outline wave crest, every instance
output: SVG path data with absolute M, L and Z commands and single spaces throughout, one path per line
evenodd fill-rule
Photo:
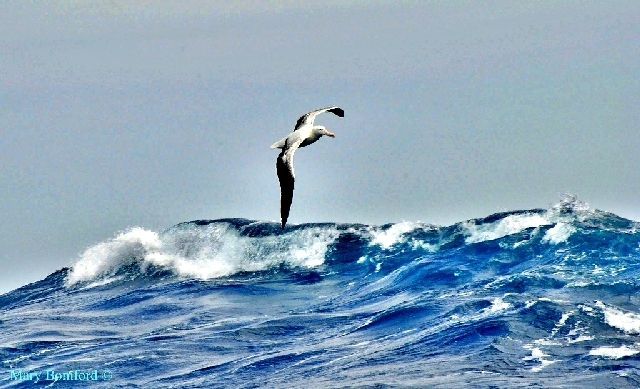
M 175 227 L 162 234 L 139 227 L 135 227 L 119 234 L 114 238 L 91 247 L 81 254 L 80 258 L 73 266 L 66 280 L 68 285 L 112 275 L 125 265 L 136 264 L 143 273 L 151 266 L 169 270 L 180 276 L 205 280 L 227 276 L 242 272 L 252 272 L 265 270 L 282 265 L 294 267 L 313 268 L 323 265 L 327 248 L 338 237 L 338 232 L 333 228 L 320 227 L 298 230 L 279 236 L 250 237 L 241 235 L 230 223 L 213 223 L 203 226 L 193 223 L 186 223 Z
M 132 266 L 144 272 L 160 268 L 180 276 L 205 280 L 246 272 L 263 271 L 281 266 L 308 269 L 316 268 L 326 263 L 328 257 L 330 264 L 371 264 L 377 273 L 383 267 L 390 271 L 408 261 L 427 256 L 442 254 L 454 249 L 489 241 L 500 241 L 498 247 L 490 245 L 484 249 L 493 250 L 531 249 L 537 247 L 544 251 L 555 245 L 564 244 L 576 246 L 574 257 L 584 256 L 585 250 L 597 240 L 605 244 L 613 238 L 618 239 L 630 253 L 637 251 L 634 246 L 637 223 L 592 208 L 572 196 L 567 196 L 547 210 L 537 209 L 500 213 L 443 227 L 417 222 L 405 222 L 375 226 L 356 224 L 309 224 L 293 226 L 283 233 L 277 224 L 241 219 L 227 219 L 181 223 L 161 233 L 134 226 L 111 239 L 88 248 L 72 267 L 66 281 L 69 285 L 114 275 Z

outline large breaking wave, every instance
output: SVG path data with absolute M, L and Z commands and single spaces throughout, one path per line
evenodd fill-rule
M 134 227 L 86 250 L 74 265 L 0 297 L 0 358 L 6 371 L 92 369 L 110 369 L 114 378 L 93 384 L 109 386 L 199 387 L 310 386 L 334 387 L 384 384 L 407 386 L 507 386 L 544 385 L 635 387 L 640 384 L 640 308 L 638 301 L 640 266 L 640 224 L 590 207 L 569 196 L 551 208 L 506 212 L 446 226 L 407 222 L 377 226 L 354 224 L 304 224 L 281 230 L 277 224 L 241 219 L 185 222 L 160 233 Z M 17 382 L 8 378 L 0 383 L 11 386 Z

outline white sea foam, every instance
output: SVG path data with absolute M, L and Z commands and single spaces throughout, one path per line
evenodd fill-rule
M 530 308 L 539 302 L 550 302 L 558 304 L 564 304 L 567 302 L 566 301 L 558 299 L 553 299 L 545 297 L 541 297 L 536 300 L 529 300 L 525 302 L 525 308 Z
M 124 276 L 117 276 L 113 277 L 109 277 L 92 282 L 85 285 L 82 289 L 90 289 L 110 284 L 121 280 L 124 279 Z
M 502 237 L 518 233 L 528 228 L 551 224 L 544 216 L 537 214 L 521 214 L 517 215 L 511 215 L 492 223 L 476 225 L 474 221 L 468 221 L 462 225 L 466 230 L 467 234 L 466 243 L 477 243 L 502 238 Z
M 589 351 L 589 355 L 605 357 L 611 359 L 618 359 L 634 355 L 640 353 L 639 349 L 635 347 L 631 347 L 624 345 L 619 347 L 615 347 L 603 346 Z
M 568 223 L 562 222 L 558 222 L 555 226 L 547 230 L 542 240 L 543 242 L 547 242 L 551 244 L 558 244 L 564 242 L 576 231 L 575 227 Z
M 589 217 L 594 215 L 597 212 L 589 206 L 589 204 L 577 198 L 577 196 L 572 194 L 563 194 L 559 202 L 550 207 L 547 213 L 551 216 L 559 217 L 570 212 L 577 220 L 582 221 Z
M 594 340 L 595 339 L 593 336 L 589 335 L 579 335 L 579 336 L 575 338 L 571 338 L 566 341 L 570 344 L 588 341 Z
M 560 319 L 556 324 L 552 330 L 551 335 L 551 337 L 555 336 L 561 328 L 565 325 L 567 321 L 574 313 L 574 311 L 571 311 L 563 313 Z
M 413 240 L 411 243 L 412 248 L 415 250 L 420 249 L 433 253 L 437 252 L 439 250 L 440 246 L 436 244 L 431 244 L 418 240 Z
M 112 275 L 116 270 L 124 265 L 136 263 L 143 272 L 151 265 L 159 266 L 173 271 L 179 275 L 203 280 L 231 275 L 243 271 L 260 271 L 282 264 L 297 267 L 313 268 L 323 264 L 328 247 L 338 236 L 338 231 L 332 228 L 313 228 L 295 231 L 281 236 L 255 237 L 242 236 L 227 224 L 216 223 L 206 226 L 190 226 L 176 229 L 163 235 L 138 227 L 133 228 L 120 234 L 108 241 L 100 243 L 87 249 L 73 266 L 67 278 L 67 284 L 72 285 L 79 282 L 93 280 L 99 277 Z
M 530 242 L 529 238 L 524 240 L 520 241 L 513 244 L 512 248 L 514 248 L 514 249 L 524 245 Z
M 553 364 L 559 360 L 555 360 L 545 359 L 550 356 L 542 351 L 544 350 L 537 347 L 532 344 L 529 344 L 522 346 L 526 349 L 531 351 L 531 355 L 523 358 L 524 361 L 533 360 L 538 360 L 541 364 L 530 369 L 533 372 L 538 372 L 547 366 Z
M 67 278 L 68 284 L 72 284 L 82 281 L 87 281 L 93 279 L 97 274 L 102 274 L 127 262 L 137 257 L 143 257 L 146 253 L 159 250 L 162 244 L 157 233 L 137 227 L 135 227 L 125 232 L 118 234 L 114 239 L 94 245 L 86 250 L 74 265 Z
M 537 345 L 538 346 L 561 346 L 562 344 L 559 340 L 555 340 L 547 338 L 542 338 L 534 341 L 533 344 Z
M 492 299 L 492 304 L 489 308 L 490 313 L 496 313 L 505 310 L 509 309 L 511 306 L 511 304 L 502 300 L 503 299 L 499 297 Z
M 627 312 L 611 307 L 605 305 L 604 303 L 597 301 L 595 305 L 602 310 L 606 324 L 619 329 L 629 334 L 640 334 L 640 315 L 635 313 Z
M 394 224 L 386 230 L 370 230 L 371 238 L 370 245 L 376 245 L 384 249 L 388 249 L 396 244 L 405 242 L 406 238 L 404 235 L 417 229 L 422 226 L 422 223 L 410 222 L 405 222 L 407 221 Z
M 553 245 L 565 242 L 577 230 L 572 223 L 576 221 L 581 221 L 595 213 L 587 204 L 570 195 L 565 195 L 560 202 L 542 213 L 534 213 L 534 212 L 510 215 L 491 223 L 477 224 L 475 220 L 471 220 L 462 224 L 466 235 L 465 243 L 476 243 L 499 239 L 503 237 L 519 233 L 527 229 L 548 226 L 553 226 L 545 232 L 542 241 Z M 527 239 L 513 244 L 514 249 L 528 242 Z

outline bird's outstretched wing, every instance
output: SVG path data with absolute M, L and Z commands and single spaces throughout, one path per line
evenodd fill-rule
M 313 125 L 316 116 L 324 112 L 330 112 L 340 117 L 344 117 L 344 111 L 342 108 L 335 106 L 319 109 L 308 113 L 300 117 L 297 121 L 294 130 L 295 131 L 304 125 L 309 124 Z
M 281 204 L 280 208 L 281 218 L 281 226 L 283 230 L 288 218 L 293 197 L 295 175 L 294 170 L 293 159 L 295 152 L 299 147 L 302 142 L 298 141 L 283 149 L 278 156 L 276 163 L 276 168 L 281 190 Z

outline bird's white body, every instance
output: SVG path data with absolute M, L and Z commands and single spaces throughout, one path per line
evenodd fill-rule
M 324 135 L 335 136 L 335 134 L 331 133 L 323 126 L 305 125 L 299 129 L 292 132 L 286 137 L 278 141 L 271 145 L 271 149 L 283 149 L 288 145 L 292 145 L 301 140 L 299 147 L 304 147 L 315 142 Z

